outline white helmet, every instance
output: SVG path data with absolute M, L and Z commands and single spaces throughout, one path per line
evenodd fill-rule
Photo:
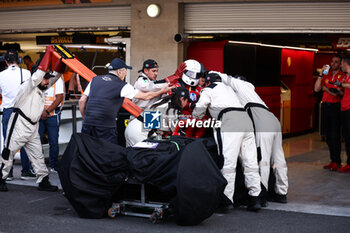
M 197 85 L 199 81 L 199 75 L 201 71 L 201 65 L 198 61 L 191 59 L 185 61 L 186 67 L 186 68 L 183 74 L 182 79 L 183 80 L 185 84 L 192 86 L 197 86 Z

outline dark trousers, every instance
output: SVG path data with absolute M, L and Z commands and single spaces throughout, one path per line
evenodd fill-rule
M 349 110 L 343 111 L 341 113 L 342 118 L 343 134 L 345 140 L 345 144 L 347 156 L 347 165 L 350 165 L 350 108 Z
M 118 136 L 117 129 L 116 127 L 112 128 L 107 127 L 95 126 L 94 126 L 83 124 L 81 132 L 97 138 L 103 140 L 113 143 L 118 145 Z
M 324 117 L 325 125 L 325 131 L 326 141 L 328 145 L 329 148 L 331 161 L 340 164 L 341 162 L 340 153 L 341 155 L 341 120 L 340 103 L 323 103 L 325 118 Z
M 3 111 L 2 126 L 3 124 L 3 134 L 4 140 L 5 142 L 7 130 L 10 117 L 13 111 L 13 108 L 5 108 Z M 25 151 L 24 148 L 21 148 L 20 153 L 21 156 L 22 172 L 29 172 L 29 171 L 31 168 L 31 164 Z M 5 144 L 4 147 L 6 146 Z
M 46 128 L 48 134 L 49 148 L 49 164 L 50 168 L 53 168 L 57 170 L 58 161 L 59 149 L 59 134 L 60 118 L 60 114 L 49 117 L 45 120 L 40 120 L 39 123 L 39 132 L 42 142 L 44 134 Z

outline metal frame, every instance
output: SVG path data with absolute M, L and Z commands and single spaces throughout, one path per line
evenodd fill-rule
M 117 214 L 119 215 L 134 216 L 138 217 L 149 218 L 152 223 L 157 223 L 158 220 L 164 219 L 165 215 L 165 213 L 169 208 L 169 203 L 151 202 L 146 202 L 145 184 L 140 184 L 140 200 L 136 200 L 130 201 L 123 200 L 117 203 L 113 203 L 111 207 L 108 211 L 108 214 L 110 218 L 115 218 Z M 135 212 L 134 213 L 130 207 L 135 208 L 146 208 L 154 211 L 151 214 Z M 136 184 L 133 181 L 132 184 Z

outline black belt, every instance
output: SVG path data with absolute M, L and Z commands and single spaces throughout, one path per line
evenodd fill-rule
M 245 105 L 245 109 L 246 109 L 248 114 L 251 119 L 253 125 L 254 131 L 254 135 L 256 135 L 256 129 L 254 120 L 252 112 L 251 107 L 256 107 L 266 109 L 268 111 L 270 111 L 269 108 L 262 104 L 258 103 L 248 103 Z M 259 147 L 257 147 L 258 162 L 260 162 L 262 157 L 261 152 L 261 148 Z
M 251 107 L 258 107 L 263 108 L 269 111 L 270 111 L 269 108 L 262 104 L 258 103 L 254 103 L 250 102 L 251 103 L 247 103 L 244 108 L 245 109 L 247 109 Z
M 217 134 L 218 145 L 219 149 L 219 155 L 218 166 L 220 170 L 222 168 L 224 163 L 224 159 L 223 152 L 222 153 L 223 148 L 221 134 L 221 128 L 217 128 L 216 130 Z M 223 115 L 224 114 L 231 111 L 238 111 L 245 112 L 245 109 L 243 108 L 229 107 L 231 108 L 226 108 L 220 111 L 219 115 L 217 120 L 221 120 Z
M 255 124 L 251 109 L 249 108 L 253 107 L 257 107 L 262 108 L 268 111 L 270 111 L 269 108 L 264 105 L 263 104 L 250 102 L 251 103 L 247 103 L 244 108 L 245 108 L 248 114 L 252 121 L 254 130 L 254 135 L 256 132 Z
M 35 125 L 37 122 L 30 121 L 32 120 L 26 116 L 22 111 L 22 110 L 18 108 L 14 108 L 13 112 L 18 113 L 20 115 L 30 123 L 30 124 Z

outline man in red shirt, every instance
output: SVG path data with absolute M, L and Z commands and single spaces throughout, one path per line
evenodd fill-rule
M 23 61 L 26 65 L 28 70 L 33 74 L 33 68 L 32 70 L 33 65 L 35 65 L 30 56 L 29 55 L 25 55 L 27 56 L 24 56 Z
M 346 73 L 346 77 L 345 78 L 342 82 L 336 80 L 333 84 L 340 87 L 344 88 L 344 95 L 341 101 L 341 115 L 343 130 L 343 134 L 345 141 L 346 150 L 347 156 L 347 163 L 344 167 L 338 168 L 339 173 L 340 172 L 346 172 L 350 173 L 350 56 L 348 55 L 343 57 L 341 64 L 342 71 Z
M 343 88 L 330 84 L 336 82 L 334 81 L 342 82 L 344 78 L 344 73 L 340 70 L 341 58 L 338 56 L 333 56 L 331 60 L 331 64 L 329 73 L 324 75 L 320 74 L 315 83 L 314 90 L 317 92 L 323 89 L 322 108 L 324 112 L 324 118 L 323 120 L 325 124 L 325 131 L 326 141 L 329 147 L 330 155 L 331 162 L 323 167 L 326 169 L 334 171 L 341 167 L 341 160 L 340 156 L 341 152 L 341 129 L 340 103 L 343 93 Z M 324 65 L 322 72 L 326 69 Z

